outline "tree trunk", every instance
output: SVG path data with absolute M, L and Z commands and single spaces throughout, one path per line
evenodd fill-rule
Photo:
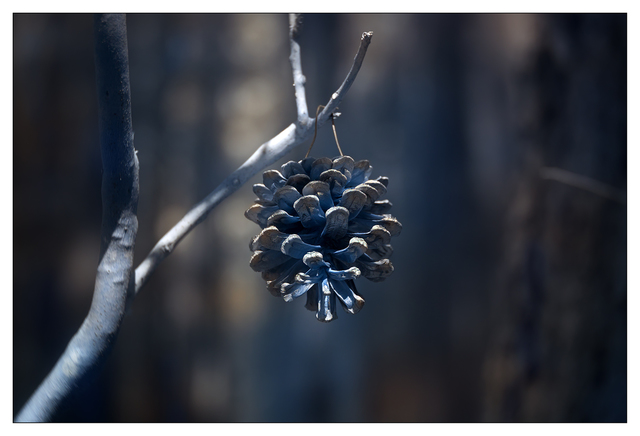
M 546 21 L 550 26 L 531 65 L 526 65 L 519 78 L 517 99 L 518 139 L 526 144 L 525 159 L 505 225 L 504 256 L 499 273 L 501 278 L 493 299 L 493 334 L 485 365 L 486 398 L 485 419 L 489 421 L 562 422 L 597 422 L 626 421 L 626 300 L 626 15 L 558 15 Z M 549 177 L 549 166 L 570 172 L 568 178 Z

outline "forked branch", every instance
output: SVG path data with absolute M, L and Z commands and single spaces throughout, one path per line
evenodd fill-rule
M 136 294 L 140 291 L 158 265 L 172 252 L 180 241 L 204 219 L 221 202 L 237 190 L 252 177 L 282 157 L 297 146 L 305 142 L 312 136 L 315 118 L 309 118 L 306 101 L 305 84 L 306 79 L 302 73 L 299 45 L 297 41 L 301 22 L 298 14 L 290 14 L 290 41 L 291 49 L 290 60 L 292 67 L 298 116 L 297 120 L 276 136 L 262 145 L 236 170 L 230 175 L 212 192 L 204 199 L 193 207 L 175 226 L 160 239 L 143 262 L 135 270 Z M 331 114 L 338 106 L 348 91 L 355 79 L 362 64 L 373 34 L 373 32 L 366 32 L 362 34 L 359 48 L 349 72 L 339 89 L 334 93 L 322 112 L 318 116 L 318 126 L 320 127 L 328 121 Z
M 52 370 L 17 416 L 15 421 L 50 421 L 80 387 L 85 386 L 105 361 L 114 343 L 125 313 L 126 305 L 139 291 L 157 267 L 175 248 L 177 244 L 223 200 L 237 190 L 250 178 L 310 138 L 316 120 L 309 118 L 305 92 L 305 78 L 302 72 L 299 46 L 297 40 L 300 29 L 300 17 L 292 14 L 290 21 L 291 64 L 293 73 L 298 119 L 276 136 L 262 145 L 235 171 L 204 199 L 193 207 L 155 246 L 133 273 L 133 251 L 137 232 L 138 162 L 133 145 L 127 41 L 125 16 L 121 14 L 96 16 L 94 24 L 100 136 L 104 172 L 102 186 L 103 210 L 100 258 L 91 308 L 82 325 Z M 322 126 L 329 118 L 353 83 L 362 63 L 372 36 L 372 32 L 365 32 L 349 74 L 321 113 L 317 117 L 317 125 Z

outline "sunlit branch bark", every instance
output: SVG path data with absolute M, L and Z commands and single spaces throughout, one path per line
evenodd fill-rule
M 136 295 L 160 263 L 175 249 L 176 245 L 212 211 L 223 200 L 237 190 L 252 177 L 310 138 L 314 129 L 315 119 L 309 118 L 305 90 L 305 78 L 302 72 L 298 39 L 301 21 L 299 16 L 294 14 L 290 18 L 291 65 L 293 74 L 298 119 L 275 137 L 261 145 L 247 160 L 204 199 L 193 207 L 155 246 L 144 261 L 133 271 L 133 251 L 137 232 L 138 162 L 133 145 L 126 26 L 125 16 L 121 14 L 106 14 L 95 16 L 95 46 L 99 112 L 100 138 L 104 173 L 102 185 L 103 215 L 100 258 L 91 308 L 83 323 L 52 370 L 16 417 L 16 421 L 49 421 L 66 402 L 95 375 L 106 359 L 114 343 L 126 310 L 127 303 Z M 364 32 L 360 46 L 348 75 L 318 117 L 318 127 L 323 125 L 348 91 L 361 66 L 373 32 Z
M 290 59 L 292 66 L 298 116 L 297 120 L 276 136 L 262 145 L 235 171 L 230 175 L 212 192 L 204 199 L 192 208 L 173 228 L 160 239 L 143 262 L 137 268 L 135 272 L 136 294 L 142 288 L 158 265 L 175 249 L 176 245 L 216 207 L 222 201 L 237 190 L 249 179 L 282 157 L 294 148 L 312 137 L 315 118 L 309 118 L 305 93 L 305 78 L 302 72 L 300 57 L 300 48 L 297 41 L 300 29 L 300 17 L 292 13 L 290 17 L 290 40 L 291 50 Z M 362 34 L 360 45 L 349 73 L 340 87 L 333 95 L 318 118 L 318 127 L 322 126 L 345 96 L 355 79 L 361 66 L 372 37 L 373 32 L 366 32 Z
M 102 223 L 100 256 L 91 308 L 83 323 L 54 367 L 17 416 L 15 421 L 50 421 L 54 416 L 56 411 L 62 408 L 72 395 L 88 383 L 105 361 L 114 343 L 124 316 L 128 293 L 133 289 L 133 253 L 137 231 L 138 173 L 138 160 L 133 147 L 127 39 L 125 16 L 121 14 L 95 15 L 94 23 L 95 55 L 99 113 L 100 144 L 103 168 L 102 191 Z

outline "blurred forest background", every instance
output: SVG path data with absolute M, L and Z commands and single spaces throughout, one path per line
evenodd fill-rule
M 212 212 L 157 270 L 134 303 L 102 375 L 58 418 L 62 421 L 389 422 L 523 422 L 627 421 L 627 210 L 625 202 L 540 176 L 544 167 L 556 167 L 606 184 L 625 197 L 627 173 L 627 15 L 307 14 L 300 41 L 310 113 L 326 102 L 347 74 L 363 31 L 375 32 L 359 76 L 341 106 L 337 129 L 344 153 L 373 163 L 373 177 L 388 175 L 392 213 L 403 223 L 403 233 L 393 241 L 395 273 L 383 283 L 357 282 L 367 304 L 355 317 L 339 309 L 339 319 L 325 326 L 304 308 L 304 298 L 288 304 L 269 295 L 259 274 L 249 269 L 249 241 L 260 229 L 242 215 L 255 198 L 249 182 Z M 92 16 L 83 14 L 15 15 L 14 20 L 13 386 L 14 416 L 48 373 L 89 310 L 98 258 L 101 211 L 101 162 L 98 142 Z M 127 17 L 133 124 L 140 163 L 139 227 L 136 266 L 165 232 L 264 142 L 296 120 L 286 14 L 132 15 Z M 321 129 L 312 156 L 337 155 L 330 128 Z M 271 167 L 304 157 L 306 143 Z

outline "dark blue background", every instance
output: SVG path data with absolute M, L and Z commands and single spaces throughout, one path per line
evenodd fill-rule
M 259 275 L 250 269 L 248 241 L 260 229 L 242 216 L 254 199 L 250 183 L 224 202 L 163 263 L 135 301 L 103 374 L 72 408 L 59 415 L 61 421 L 437 422 L 514 421 L 626 421 L 626 205 L 539 175 L 542 166 L 559 167 L 626 192 L 626 15 L 394 15 L 306 14 L 300 43 L 310 113 L 330 98 L 348 72 L 362 32 L 375 32 L 360 74 L 340 108 L 337 130 L 344 153 L 372 162 L 374 173 L 391 178 L 387 196 L 404 230 L 393 242 L 395 273 L 383 283 L 357 282 L 367 304 L 355 317 L 339 310 L 339 319 L 327 325 L 317 322 L 302 300 L 287 304 L 269 295 Z M 88 311 L 99 250 L 101 165 L 98 142 L 92 20 L 89 15 L 18 15 L 14 15 L 14 415 L 47 373 Z M 128 20 L 133 125 L 140 163 L 140 198 L 136 266 L 170 227 L 254 151 L 295 119 L 286 15 L 131 15 Z M 315 157 L 337 155 L 330 129 L 322 129 L 312 153 Z M 308 145 L 303 145 L 278 163 L 302 159 Z

